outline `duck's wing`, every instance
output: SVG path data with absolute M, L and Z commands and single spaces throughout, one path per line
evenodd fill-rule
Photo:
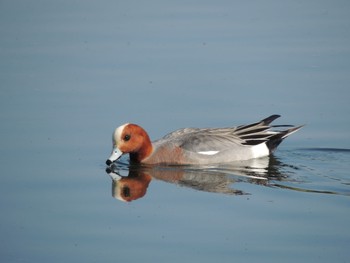
M 188 151 L 200 153 L 211 152 L 217 152 L 229 149 L 233 149 L 241 147 L 258 145 L 265 142 L 271 152 L 275 149 L 284 138 L 302 127 L 294 127 L 292 125 L 278 125 L 272 126 L 269 124 L 281 115 L 272 115 L 260 121 L 252 124 L 228 128 L 186 128 L 175 131 L 167 135 L 157 142 L 171 142 L 183 149 Z M 271 128 L 280 128 L 283 127 L 293 127 L 287 130 L 279 131 L 271 130 Z

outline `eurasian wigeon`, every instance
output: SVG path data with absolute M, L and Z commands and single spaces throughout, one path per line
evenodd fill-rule
M 168 134 L 162 138 L 153 142 L 152 143 L 146 131 L 141 127 L 135 124 L 128 123 L 121 126 L 116 129 L 113 134 L 113 147 L 112 154 L 106 162 L 108 166 L 125 154 L 129 153 L 131 162 L 147 164 L 188 165 L 218 164 L 264 157 L 274 152 L 277 147 L 286 137 L 300 129 L 302 126 L 295 127 L 291 125 L 271 125 L 269 124 L 281 115 L 272 115 L 256 123 L 227 128 L 186 128 L 177 130 Z M 272 128 L 280 128 L 283 127 L 291 127 L 283 130 L 272 130 Z

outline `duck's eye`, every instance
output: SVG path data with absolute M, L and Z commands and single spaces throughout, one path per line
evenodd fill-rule
M 128 186 L 126 186 L 122 188 L 122 192 L 124 197 L 130 197 L 131 196 L 130 189 Z
M 128 134 L 126 135 L 125 135 L 123 139 L 125 140 L 123 141 L 129 141 L 131 137 L 132 136 Z

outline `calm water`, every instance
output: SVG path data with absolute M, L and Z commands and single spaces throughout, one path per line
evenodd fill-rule
M 349 262 L 350 232 L 350 90 L 350 4 L 346 1 L 214 1 L 146 1 L 101 1 L 0 1 L 0 165 L 1 169 L 0 186 L 0 262 L 232 262 Z M 129 166 L 126 156 L 108 172 L 104 163 L 111 151 L 111 134 L 114 128 L 126 122 L 134 122 L 143 126 L 154 140 L 180 127 L 213 127 L 246 124 L 276 113 L 283 116 L 275 122 L 281 124 L 307 124 L 304 128 L 286 140 L 272 157 L 249 162 L 207 167 L 158 167 L 150 168 Z M 129 202 L 121 201 L 124 195 L 135 200 Z

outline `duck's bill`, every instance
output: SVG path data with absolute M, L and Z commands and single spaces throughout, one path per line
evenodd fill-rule
M 117 160 L 121 157 L 123 153 L 116 147 L 114 148 L 113 149 L 111 155 L 106 162 L 107 165 L 109 165 L 113 163 L 113 162 Z

